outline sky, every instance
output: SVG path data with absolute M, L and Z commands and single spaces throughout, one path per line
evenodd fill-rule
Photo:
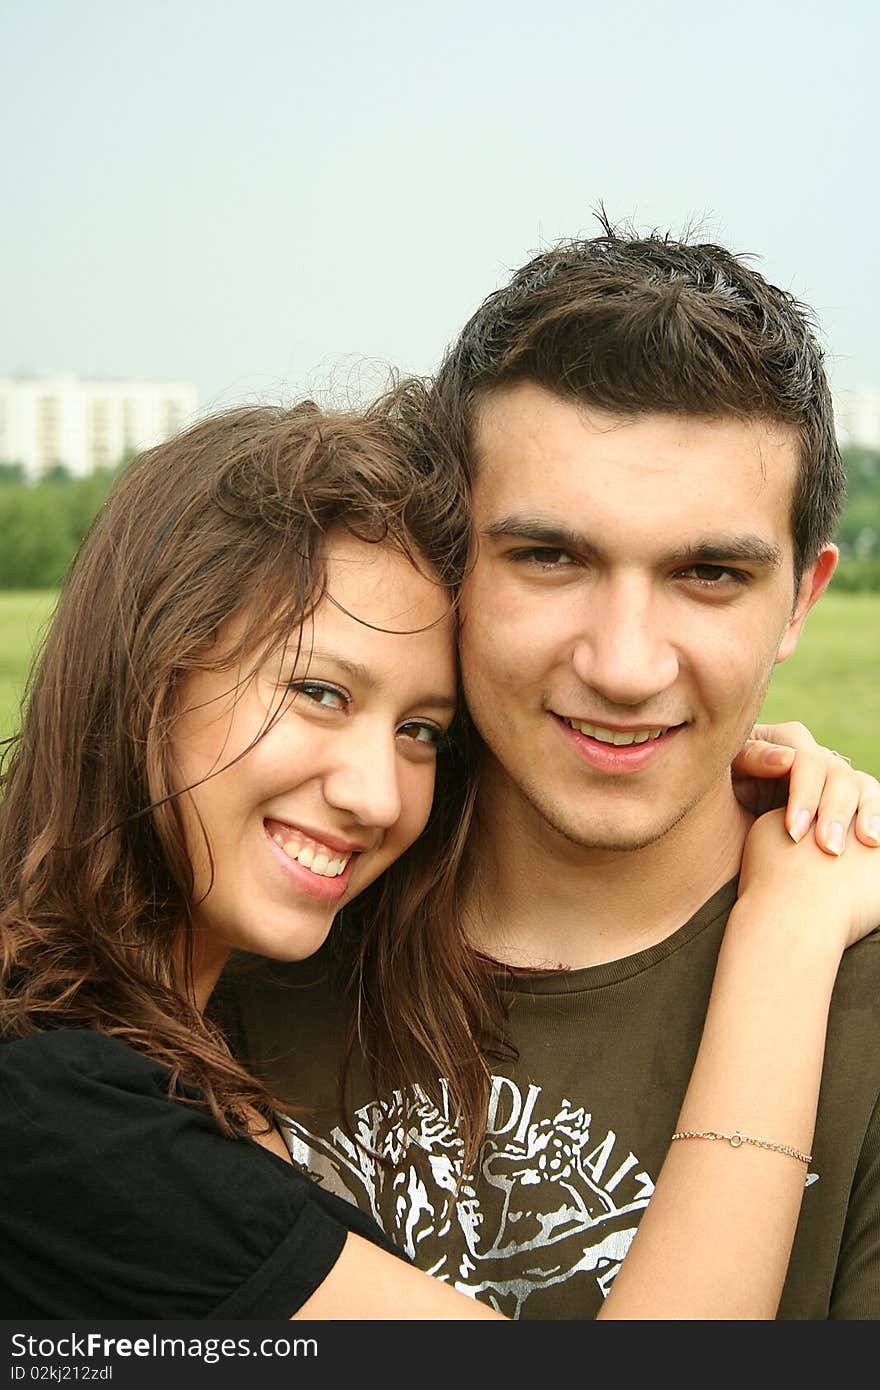
M 874 0 L 740 0 L 734 7 L 687 0 L 554 0 L 446 0 L 442 3 L 350 0 L 224 0 L 0 0 L 0 121 L 2 152 L 0 374 L 52 371 L 193 382 L 203 409 L 248 401 L 362 398 L 384 384 L 388 366 L 427 375 L 477 304 L 535 251 L 565 237 L 596 234 L 600 201 L 613 220 L 678 232 L 690 226 L 739 253 L 752 253 L 761 272 L 811 305 L 818 319 L 836 393 L 880 389 L 880 194 L 877 101 L 880 8 Z

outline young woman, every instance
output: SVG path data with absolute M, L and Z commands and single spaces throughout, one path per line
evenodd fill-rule
M 0 1312 L 7 1318 L 137 1317 L 492 1318 L 497 1314 L 411 1267 L 363 1213 L 319 1188 L 293 1167 L 274 1120 L 278 1102 L 236 1062 L 205 1009 L 229 953 L 239 949 L 286 961 L 305 958 L 322 944 L 339 909 L 388 870 L 376 913 L 416 897 L 457 850 L 456 834 L 466 793 L 451 752 L 456 696 L 453 593 L 467 555 L 467 521 L 459 479 L 440 449 L 415 454 L 411 426 L 420 391 L 410 386 L 361 415 L 257 409 L 218 415 L 138 459 L 115 488 L 73 566 L 34 677 L 22 728 L 7 760 L 0 811 L 0 1159 L 7 1200 L 0 1215 Z M 854 839 L 840 860 L 823 853 L 811 835 L 793 845 L 774 811 L 753 830 L 680 1130 L 729 1115 L 745 1133 L 784 1140 L 787 1149 L 673 1143 L 650 1209 L 602 1316 L 773 1316 L 801 1197 L 815 1110 L 829 997 L 842 951 L 880 917 L 880 857 Z M 823 760 L 807 753 L 794 775 L 801 791 Z M 760 771 L 765 747 L 753 746 L 742 771 Z M 836 758 L 828 781 L 838 799 L 844 770 Z M 846 794 L 855 810 L 860 784 L 855 774 Z

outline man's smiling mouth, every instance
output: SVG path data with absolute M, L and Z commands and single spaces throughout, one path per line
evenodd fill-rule
M 614 729 L 604 726 L 561 716 L 563 722 L 576 731 L 599 742 L 616 746 L 626 746 L 655 741 L 677 726 L 648 726 L 623 730 Z

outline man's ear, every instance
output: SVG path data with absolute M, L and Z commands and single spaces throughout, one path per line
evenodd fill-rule
M 808 613 L 827 587 L 836 568 L 839 556 L 838 548 L 834 545 L 826 545 L 813 565 L 805 569 L 800 580 L 794 608 L 786 627 L 775 660 L 777 664 L 787 659 L 795 649 Z

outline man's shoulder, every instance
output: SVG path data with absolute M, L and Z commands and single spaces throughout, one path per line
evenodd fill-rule
M 305 960 L 284 962 L 258 958 L 238 959 L 224 974 L 217 988 L 215 1002 L 222 1017 L 232 1013 L 247 1017 L 257 1012 L 288 1014 L 292 1008 L 307 1007 L 320 996 L 324 1002 L 334 999 L 343 1000 L 346 994 L 344 982 L 345 976 L 335 955 L 326 946 Z
M 874 930 L 844 952 L 839 969 L 835 989 L 835 1001 L 857 999 L 865 1005 L 872 1008 L 880 1015 L 880 923 Z
M 305 961 L 284 963 L 262 961 L 246 962 L 227 972 L 220 986 L 216 1014 L 236 1055 L 292 1106 L 333 1092 L 350 1014 L 344 976 L 331 954 L 322 951 Z
M 875 1104 L 880 1094 L 880 960 L 880 927 L 845 952 L 840 965 L 829 1012 L 823 1087 L 842 1093 L 860 1094 L 866 1103 Z
M 880 1006 L 880 995 L 869 987 L 880 979 L 880 922 L 877 926 L 859 941 L 844 951 L 837 974 L 837 991 L 846 994 L 852 990 L 869 992 L 869 996 Z

